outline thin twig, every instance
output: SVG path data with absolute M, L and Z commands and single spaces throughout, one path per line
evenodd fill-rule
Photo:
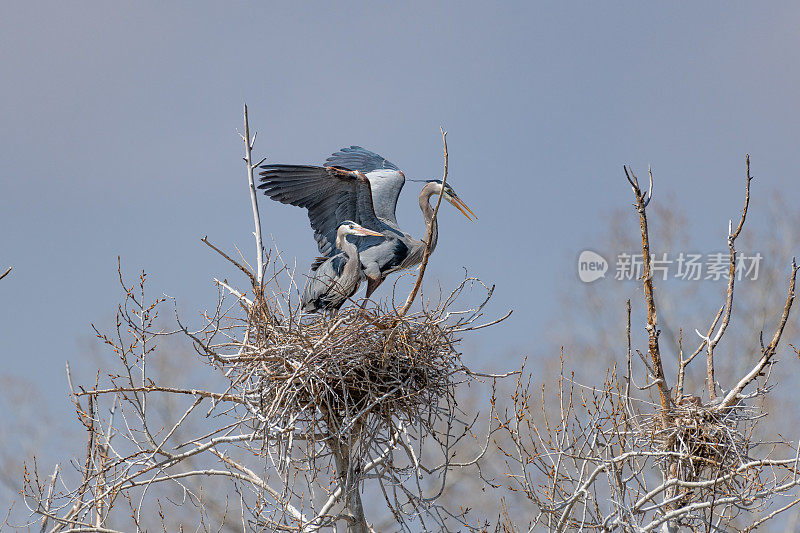
M 431 253 L 433 229 L 437 222 L 438 211 L 445 193 L 444 188 L 445 187 L 448 173 L 448 155 L 446 137 L 446 132 L 440 127 L 443 143 L 444 168 L 442 182 L 442 191 L 439 195 L 430 221 L 427 226 L 426 233 L 426 243 L 421 263 L 418 272 L 416 281 L 403 306 L 398 312 L 398 318 L 402 318 L 407 312 L 411 306 L 421 286 L 423 278 Z
M 254 220 L 255 232 L 255 237 L 257 249 L 257 263 L 256 282 L 260 288 L 262 283 L 264 270 L 264 252 L 261 229 L 260 216 L 258 208 L 257 193 L 254 181 L 254 169 L 264 161 L 264 159 L 255 165 L 252 164 L 252 149 L 255 142 L 255 135 L 251 143 L 247 104 L 244 104 L 244 126 L 245 132 L 243 140 L 245 145 L 245 160 L 249 184 L 250 194 Z

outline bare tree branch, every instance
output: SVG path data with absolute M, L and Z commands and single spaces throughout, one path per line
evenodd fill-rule
M 403 306 L 398 312 L 398 317 L 401 318 L 407 313 L 413 302 L 421 286 L 424 275 L 431 253 L 433 230 L 434 225 L 437 223 L 437 216 L 442 200 L 448 173 L 448 155 L 446 137 L 446 132 L 440 127 L 442 137 L 443 145 L 444 166 L 442 182 L 443 193 L 438 196 L 431 221 L 427 224 L 426 235 L 426 244 L 420 266 L 418 272 L 416 281 Z
M 244 103 L 244 125 L 245 133 L 242 137 L 245 147 L 245 160 L 249 184 L 250 194 L 254 220 L 256 247 L 257 245 L 257 270 L 255 275 L 257 283 L 260 287 L 263 279 L 264 267 L 264 251 L 261 230 L 261 226 L 257 198 L 257 193 L 254 181 L 254 169 L 258 167 L 265 159 L 254 165 L 252 162 L 252 149 L 254 145 L 256 136 L 254 135 L 251 142 L 247 105 Z

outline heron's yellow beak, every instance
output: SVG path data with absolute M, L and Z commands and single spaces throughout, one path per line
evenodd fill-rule
M 470 217 L 470 213 L 475 220 L 478 218 L 464 202 L 458 197 L 448 196 L 452 204 L 470 220 L 472 221 L 474 220 Z
M 383 236 L 383 234 L 362 227 L 358 229 L 357 228 L 356 232 L 361 235 L 370 236 Z

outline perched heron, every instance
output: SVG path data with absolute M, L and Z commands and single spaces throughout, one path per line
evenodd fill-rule
M 305 311 L 310 312 L 321 310 L 338 310 L 358 289 L 365 276 L 360 267 L 358 251 L 355 244 L 348 241 L 346 237 L 350 235 L 367 236 L 381 236 L 380 233 L 367 229 L 352 221 L 345 221 L 337 228 L 336 247 L 344 251 L 320 263 L 312 266 L 312 272 L 306 284 L 301 301 L 301 305 Z
M 306 208 L 319 250 L 323 256 L 314 263 L 316 267 L 340 252 L 335 243 L 337 229 L 344 220 L 352 220 L 367 228 L 381 233 L 383 237 L 364 237 L 357 239 L 356 244 L 363 270 L 368 282 L 366 296 L 369 297 L 385 278 L 393 272 L 415 266 L 421 262 L 426 243 L 401 230 L 396 219 L 397 200 L 405 182 L 405 177 L 398 167 L 381 156 L 358 146 L 344 148 L 330 156 L 323 167 L 315 166 L 272 164 L 262 166 L 260 188 L 271 198 L 280 202 Z M 436 193 L 460 210 L 468 219 L 475 215 L 458 196 L 449 184 L 443 187 L 440 180 L 427 181 L 418 198 L 426 225 L 432 220 L 433 210 L 429 199 Z M 435 248 L 438 238 L 438 225 L 433 223 L 431 248 Z

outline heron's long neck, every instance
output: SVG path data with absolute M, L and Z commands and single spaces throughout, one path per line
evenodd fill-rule
M 347 240 L 346 236 L 347 235 L 341 232 L 337 232 L 336 246 L 346 254 L 348 259 L 345 268 L 357 268 L 359 265 L 359 257 L 356 245 Z
M 431 251 L 435 250 L 438 240 L 438 220 L 433 220 L 434 208 L 431 206 L 430 201 L 431 197 L 438 192 L 436 183 L 428 183 L 422 190 L 419 197 L 419 206 L 422 211 L 427 230 L 428 225 L 433 221 L 431 229 Z

